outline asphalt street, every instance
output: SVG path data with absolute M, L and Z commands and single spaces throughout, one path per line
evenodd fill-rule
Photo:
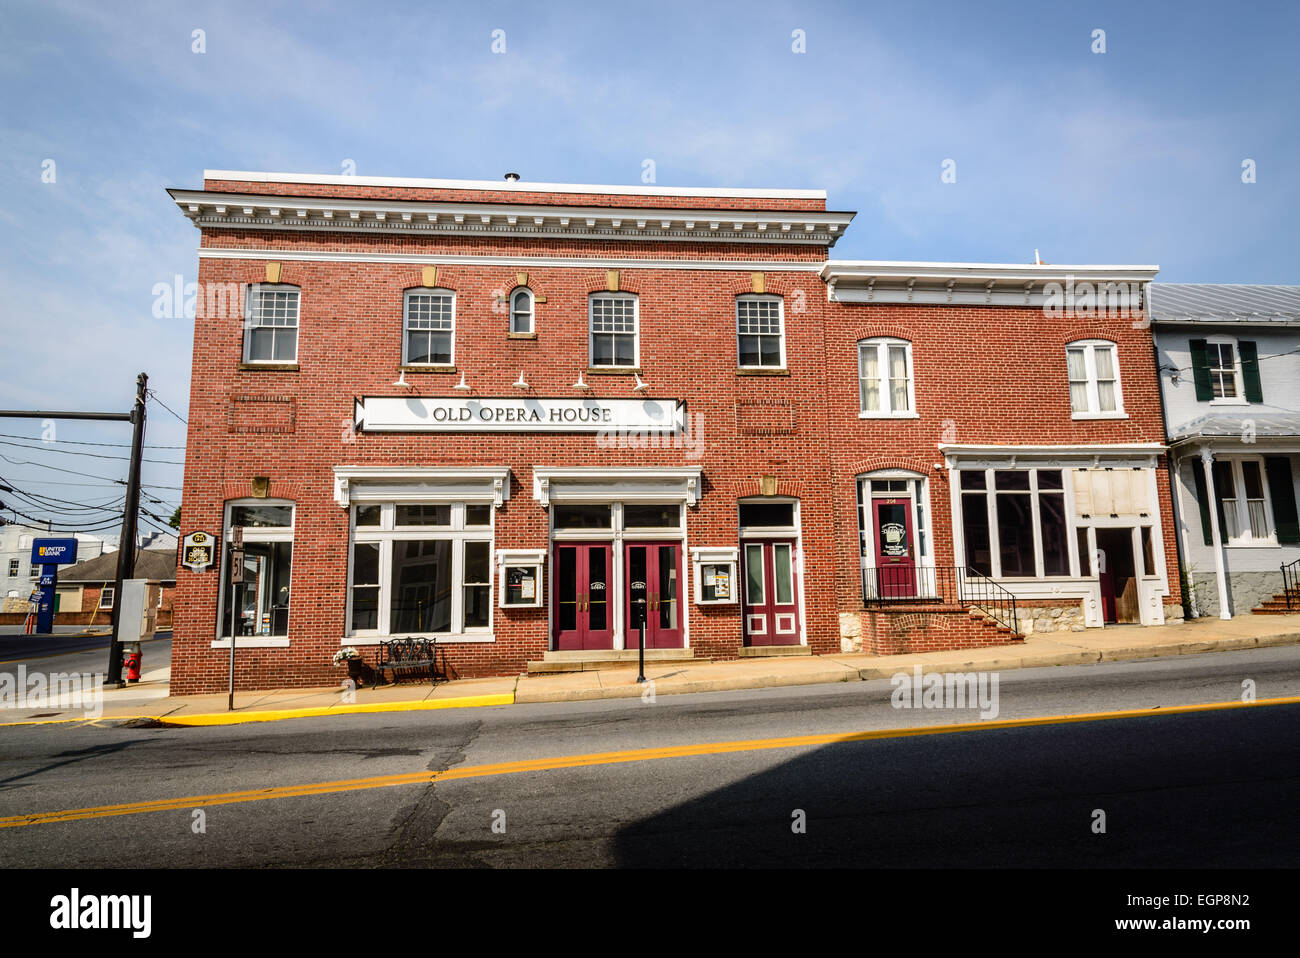
M 976 708 L 893 708 L 890 681 L 593 702 L 345 716 L 209 728 L 111 727 L 101 722 L 0 728 L 0 863 L 6 867 L 293 866 L 427 867 L 712 866 L 826 866 L 1293 867 L 1299 862 L 1300 704 L 1160 714 L 1176 705 L 1241 702 L 1245 686 L 1260 700 L 1300 695 L 1300 648 L 1276 648 L 1078 667 L 1010 671 L 999 674 L 997 722 L 1125 709 L 1154 710 L 1141 717 L 990 728 Z M 956 725 L 975 727 L 935 734 L 794 743 L 782 739 Z M 60 822 L 28 817 L 81 809 Z M 740 748 L 720 743 L 763 740 Z

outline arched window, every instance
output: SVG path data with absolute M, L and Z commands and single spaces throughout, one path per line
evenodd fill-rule
M 534 332 L 534 298 L 531 290 L 525 287 L 520 287 L 513 294 L 511 298 L 510 315 L 510 334 L 530 334 Z

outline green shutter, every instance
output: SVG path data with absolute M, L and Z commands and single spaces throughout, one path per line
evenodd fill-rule
M 1192 339 L 1190 343 L 1193 378 L 1195 386 L 1196 397 L 1197 401 L 1210 401 L 1214 398 L 1208 362 L 1208 345 L 1206 339 Z
M 1239 341 L 1238 345 L 1241 360 L 1244 385 L 1245 398 L 1250 403 L 1263 403 L 1256 342 L 1252 341 Z
M 1291 544 L 1300 543 L 1300 517 L 1298 517 L 1290 461 L 1285 457 L 1269 457 L 1264 460 L 1277 535 L 1278 544 Z
M 1210 514 L 1209 512 L 1207 487 L 1203 465 L 1199 457 L 1191 461 L 1196 498 L 1199 509 L 1204 544 L 1208 546 L 1213 544 Z

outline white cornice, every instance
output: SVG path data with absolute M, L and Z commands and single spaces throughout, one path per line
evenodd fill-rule
M 1147 266 L 951 263 L 829 260 L 822 268 L 821 277 L 827 282 L 830 301 L 846 303 L 898 303 L 1011 306 L 1058 306 L 1064 309 L 1119 310 L 1122 317 L 1142 308 L 1144 286 L 1153 278 L 1160 267 Z
M 336 174 L 318 174 L 207 170 L 203 174 L 205 180 L 327 185 L 337 185 L 429 189 L 458 189 L 482 191 L 504 191 L 528 193 L 743 198 L 800 199 L 825 200 L 827 193 L 823 190 L 743 188 L 704 188 L 550 183 L 496 180 L 473 180 L 364 176 Z
M 1101 444 L 1091 443 L 1048 445 L 972 444 L 957 444 L 939 443 L 938 447 L 949 469 L 968 466 L 1014 467 L 1018 465 L 1047 465 L 1067 467 L 1109 467 L 1122 468 L 1140 466 L 1150 468 L 1155 466 L 1157 457 L 1168 449 L 1163 443 L 1123 443 Z
M 696 505 L 700 492 L 701 465 L 670 467 L 567 467 L 533 466 L 534 496 L 544 508 L 548 508 L 552 500 L 583 502 L 630 501 L 660 501 L 666 498 L 680 498 L 690 506 Z
M 403 232 L 436 235 L 554 239 L 598 239 L 731 242 L 833 246 L 855 215 L 851 212 L 690 209 L 638 207 L 582 207 L 529 204 L 370 200 L 350 198 L 273 196 L 172 189 L 168 191 L 180 209 L 197 227 L 272 230 L 349 232 Z
M 198 259 L 268 260 L 277 261 L 382 263 L 421 265 L 455 265 L 529 267 L 567 267 L 601 269 L 664 269 L 780 272 L 784 271 L 819 272 L 822 262 L 759 260 L 637 259 L 631 258 L 433 254 L 357 252 L 352 251 L 198 247 Z

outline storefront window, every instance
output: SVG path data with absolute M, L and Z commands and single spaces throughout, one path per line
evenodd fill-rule
M 1070 575 L 1070 528 L 1066 509 L 1063 471 L 1059 469 L 1014 469 L 1002 470 L 964 469 L 959 472 L 961 519 L 966 567 L 988 576 L 1026 578 Z
M 491 506 L 475 503 L 397 503 L 354 506 L 354 538 L 351 563 L 349 617 L 351 634 L 457 634 L 469 631 L 485 631 L 491 627 L 492 577 Z

